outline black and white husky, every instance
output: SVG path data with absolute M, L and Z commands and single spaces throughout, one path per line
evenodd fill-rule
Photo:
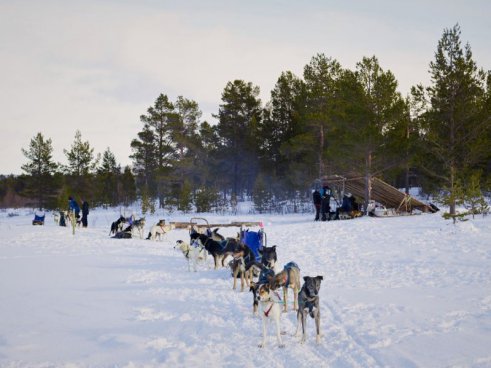
M 127 222 L 125 217 L 121 215 L 120 216 L 116 221 L 114 221 L 111 225 L 109 235 L 114 235 L 117 233 L 122 231 L 126 223 Z

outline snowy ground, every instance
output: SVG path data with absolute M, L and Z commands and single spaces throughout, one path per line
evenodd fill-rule
M 73 237 L 70 228 L 57 227 L 48 214 L 45 226 L 31 226 L 33 215 L 22 210 L 19 216 L 8 217 L 6 211 L 0 214 L 0 367 L 273 367 L 491 367 L 491 216 L 453 225 L 439 214 L 380 219 L 370 218 L 314 224 L 311 215 L 222 217 L 205 215 L 211 222 L 227 222 L 239 220 L 264 221 L 269 245 L 277 245 L 280 265 L 294 260 L 300 266 L 302 275 L 324 275 L 320 296 L 322 340 L 318 346 L 315 342 L 313 321 L 309 319 L 307 343 L 302 345 L 292 336 L 297 318 L 292 310 L 281 316 L 286 348 L 278 349 L 271 325 L 268 347 L 261 349 L 257 347 L 261 335 L 260 318 L 252 315 L 252 294 L 233 290 L 229 269 L 215 270 L 203 267 L 196 273 L 188 272 L 184 256 L 172 248 L 177 239 L 189 240 L 186 230 L 173 230 L 162 243 L 137 239 L 119 240 L 108 238 L 109 224 L 118 217 L 115 211 L 95 210 L 89 216 L 89 229 L 79 229 Z M 223 228 L 220 232 L 227 236 L 235 235 L 235 229 Z M 189 220 L 191 214 L 172 219 Z M 162 217 L 157 215 L 147 221 L 155 222 Z

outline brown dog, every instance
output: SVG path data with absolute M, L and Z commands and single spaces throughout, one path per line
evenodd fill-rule
M 256 261 L 255 256 L 251 249 L 246 245 L 242 243 L 239 243 L 233 254 L 234 259 L 229 264 L 232 270 L 234 279 L 233 284 L 233 289 L 236 290 L 236 281 L 240 272 L 241 284 L 241 291 L 244 291 L 245 283 L 249 288 L 253 279 L 255 269 L 261 269 L 262 265 Z
M 285 265 L 283 270 L 273 276 L 269 276 L 268 278 L 271 289 L 275 290 L 283 286 L 284 305 L 283 312 L 287 312 L 287 304 L 288 288 L 293 289 L 294 297 L 294 305 L 293 309 L 298 311 L 298 293 L 301 287 L 300 280 L 300 270 L 297 264 L 293 262 L 289 262 L 289 263 Z

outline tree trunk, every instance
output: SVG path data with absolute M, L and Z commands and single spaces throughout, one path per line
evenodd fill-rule
M 318 154 L 319 168 L 319 178 L 323 178 L 322 177 L 324 174 L 323 152 L 324 150 L 324 129 L 323 125 L 320 126 L 319 143 L 319 150 Z
M 365 175 L 365 215 L 368 215 L 368 206 L 370 202 L 371 198 L 371 168 L 372 152 L 368 151 L 366 158 Z

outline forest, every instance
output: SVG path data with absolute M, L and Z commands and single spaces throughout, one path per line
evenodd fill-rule
M 474 60 L 470 45 L 462 43 L 459 24 L 443 31 L 429 66 L 430 85 L 414 85 L 407 97 L 400 94 L 395 74 L 381 66 L 376 56 L 363 57 L 353 70 L 344 68 L 334 57 L 316 53 L 304 67 L 302 77 L 287 71 L 282 72 L 270 94 L 270 100 L 264 103 L 259 98 L 260 87 L 246 80 L 232 80 L 224 87 L 214 124 L 203 120 L 198 102 L 179 96 L 173 101 L 164 93 L 159 94 L 140 117 L 141 129 L 128 147 L 132 166 L 120 167 L 109 147 L 102 153 L 95 153 L 89 142 L 83 140 L 81 131 L 77 130 L 72 145 L 64 150 L 66 163 L 54 162 L 52 140 L 39 131 L 22 151 L 26 159 L 22 175 L 0 176 L 0 207 L 28 206 L 47 209 L 66 208 L 67 198 L 72 194 L 88 200 L 92 206 L 125 206 L 140 200 L 142 213 L 154 212 L 159 208 L 169 211 L 233 212 L 239 201 L 252 200 L 256 212 L 284 213 L 311 210 L 311 191 L 323 176 L 355 174 L 368 178 L 377 177 L 399 188 L 422 187 L 425 193 L 437 196 L 453 215 L 460 204 L 483 197 L 491 188 L 491 72 L 481 69 Z M 364 202 L 370 200 L 368 191 Z

